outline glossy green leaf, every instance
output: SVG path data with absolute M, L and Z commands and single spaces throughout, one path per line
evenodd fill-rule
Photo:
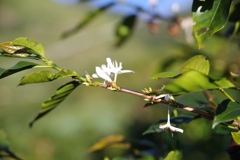
M 132 33 L 133 32 L 136 20 L 136 15 L 130 15 L 132 16 L 125 17 L 122 21 L 122 22 L 117 25 L 116 32 L 117 41 L 116 46 L 118 46 L 118 47 L 122 45 L 127 39 L 128 38 L 129 38 Z
M 10 68 L 0 68 L 0 79 L 1 79 L 8 76 L 24 70 L 32 68 L 35 66 L 40 65 L 35 63 L 25 61 L 21 61 L 17 63 L 17 64 Z
M 18 83 L 19 87 L 21 85 L 37 83 L 41 83 L 48 82 L 61 78 L 68 77 L 77 76 L 79 75 L 75 72 L 73 72 L 69 70 L 61 70 L 61 71 L 54 74 L 50 71 L 46 70 L 42 70 L 44 71 L 36 72 L 32 73 L 22 78 L 19 84 Z
M 88 24 L 95 18 L 105 11 L 113 5 L 115 3 L 111 3 L 109 4 L 108 4 L 105 6 L 99 8 L 90 13 L 86 14 L 82 19 L 81 21 L 77 26 L 70 30 L 64 33 L 63 32 L 62 38 L 66 38 L 72 35 L 77 32 Z
M 53 96 L 49 99 L 43 103 L 42 104 L 42 110 L 40 110 L 40 111 L 33 121 L 30 122 L 30 127 L 32 126 L 35 121 L 43 116 L 49 112 L 53 109 L 57 107 L 62 101 L 66 99 L 66 98 L 74 89 L 78 87 L 81 83 L 77 81 L 72 81 L 64 85 L 57 89 L 57 90 Z
M 204 56 L 202 55 L 197 55 L 191 58 L 186 62 L 185 63 L 182 68 L 181 71 L 182 75 L 183 74 L 189 71 L 194 70 L 202 73 L 206 75 L 208 75 L 209 74 L 210 66 L 209 60 Z
M 230 121 L 236 119 L 240 114 L 240 106 L 239 104 L 235 102 L 231 102 L 228 100 L 224 100 L 219 106 L 217 109 L 216 114 L 216 116 L 214 118 L 212 127 L 214 128 L 214 127 L 220 123 L 222 123 Z
M 174 78 L 178 76 L 180 74 L 176 74 L 171 72 L 163 72 L 161 73 L 155 74 L 152 78 L 152 79 L 156 79 L 167 78 Z
M 193 25 L 194 33 L 198 43 L 198 47 L 201 48 L 203 47 L 207 39 L 208 39 L 216 32 L 222 29 L 226 24 L 228 20 L 229 15 L 229 11 L 232 0 L 209 0 L 203 1 L 195 0 L 193 1 L 192 10 L 192 14 L 194 26 Z
M 236 132 L 231 132 L 232 136 L 232 137 L 237 144 L 240 144 L 240 133 Z
M 201 91 L 206 90 L 210 90 L 222 88 L 226 89 L 227 88 L 235 88 L 235 87 L 230 81 L 225 78 L 222 78 L 218 80 L 215 80 L 208 76 L 200 72 L 192 70 L 180 76 L 171 82 L 169 82 L 161 92 L 162 94 L 166 93 L 168 94 L 179 95 L 187 93 Z
M 179 151 L 175 150 L 177 151 L 170 151 L 167 156 L 164 160 L 181 160 L 182 159 L 182 155 Z
M 170 123 L 176 126 L 184 123 L 188 123 L 193 120 L 197 118 L 195 115 L 187 115 L 185 116 L 172 117 L 170 120 L 172 122 Z M 159 128 L 160 124 L 168 122 L 167 121 L 167 119 L 163 119 L 152 125 L 145 131 L 144 131 L 143 135 L 151 133 L 156 133 L 164 131 L 165 130 L 163 130 Z
M 27 53 L 29 53 L 42 57 L 44 57 L 44 49 L 42 45 L 43 44 L 37 44 L 37 42 L 35 41 L 30 41 L 26 38 L 22 37 L 20 38 L 19 38 L 13 41 L 12 44 L 15 46 L 22 46 L 26 48 Z

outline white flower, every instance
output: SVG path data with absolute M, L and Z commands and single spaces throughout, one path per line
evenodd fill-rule
M 113 62 L 111 62 L 113 61 L 109 58 L 106 59 L 107 63 L 107 67 L 106 65 L 102 65 L 100 69 L 100 67 L 96 67 L 96 74 L 93 74 L 92 77 L 95 78 L 101 78 L 105 80 L 105 81 L 112 82 L 116 82 L 117 76 L 118 74 L 127 73 L 134 73 L 134 71 L 128 70 L 120 70 L 122 69 L 122 65 L 121 61 L 118 65 L 117 61 Z M 111 79 L 111 77 L 113 77 L 114 75 L 114 80 Z
M 178 132 L 183 133 L 183 129 L 178 128 L 171 126 L 170 121 L 169 106 L 168 107 L 168 119 L 166 124 L 164 125 L 160 125 L 159 128 L 163 130 L 166 129 L 168 129 L 174 132 Z M 174 98 L 169 94 L 162 94 L 158 96 L 154 99 L 156 99 L 163 98 L 168 101 L 170 100 L 174 100 Z
M 163 98 L 167 101 L 169 101 L 170 99 L 174 100 L 174 98 L 169 94 L 162 94 L 154 98 L 157 99 Z
M 168 129 L 174 132 L 178 132 L 183 133 L 183 129 L 178 128 L 171 126 L 170 122 L 170 118 L 169 109 L 168 110 L 168 117 L 167 124 L 163 125 L 160 125 L 159 128 L 165 130 L 163 129 Z

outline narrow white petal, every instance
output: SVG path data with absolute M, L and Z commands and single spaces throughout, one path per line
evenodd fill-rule
M 175 127 L 172 126 L 168 128 L 171 130 L 171 131 L 183 133 L 184 132 L 183 129 L 182 129 Z
M 126 73 L 136 73 L 134 71 L 130 70 L 121 70 L 119 74 Z
M 119 65 L 119 70 L 123 69 L 122 68 L 122 62 L 120 62 Z
M 165 97 L 169 95 L 170 94 L 162 94 L 158 96 L 154 99 L 166 98 Z
M 112 70 L 115 68 L 113 63 L 112 62 L 110 58 L 108 58 L 106 59 L 108 68 L 110 68 Z
M 111 77 L 110 79 L 109 75 L 106 74 L 100 67 L 96 67 L 96 72 L 98 76 L 105 80 L 109 82 L 112 82 Z
M 96 74 L 92 74 L 92 77 L 95 78 L 101 78 Z

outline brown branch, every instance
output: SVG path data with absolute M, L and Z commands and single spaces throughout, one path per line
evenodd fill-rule
M 210 120 L 212 120 L 214 119 L 214 115 L 209 114 L 205 112 L 203 112 L 191 107 L 183 105 L 183 104 L 176 102 L 175 102 L 173 106 L 170 101 L 167 101 L 163 99 L 155 99 L 155 97 L 154 96 L 150 96 L 146 94 L 139 92 L 127 89 L 120 87 L 117 88 L 119 89 L 114 91 L 118 91 L 134 95 L 141 97 L 142 97 L 149 100 L 150 101 L 158 103 L 161 103 L 175 107 L 183 109 L 183 110 L 191 112 L 201 116 Z M 235 121 L 237 120 L 232 120 L 234 121 L 227 122 L 228 124 L 236 126 L 239 128 L 240 128 L 240 122 Z M 111 88 L 111 85 L 102 84 L 98 84 L 97 87 L 106 88 Z

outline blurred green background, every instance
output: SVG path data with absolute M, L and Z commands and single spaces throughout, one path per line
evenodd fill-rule
M 28 85 L 20 87 L 16 87 L 21 77 L 38 69 L 31 69 L 0 80 L 0 129 L 4 130 L 8 135 L 11 150 L 24 159 L 29 160 L 64 160 L 68 159 L 75 160 L 103 159 L 104 155 L 120 155 L 122 150 L 113 149 L 103 152 L 89 154 L 87 150 L 100 138 L 110 135 L 123 135 L 128 138 L 153 139 L 157 143 L 171 144 L 169 148 L 183 150 L 184 160 L 224 160 L 229 159 L 225 149 L 230 143 L 230 136 L 218 135 L 211 130 L 211 122 L 203 119 L 196 120 L 178 127 L 186 129 L 183 134 L 176 133 L 173 138 L 165 138 L 172 134 L 170 132 L 142 136 L 142 132 L 146 130 L 148 126 L 167 116 L 167 105 L 155 105 L 144 109 L 144 100 L 136 96 L 110 91 L 100 88 L 80 86 L 59 106 L 43 118 L 36 122 L 33 128 L 29 128 L 28 124 L 41 108 L 41 103 L 53 95 L 56 89 L 70 80 L 69 78 L 63 79 L 48 83 Z M 123 63 L 123 69 L 135 70 L 135 74 L 126 74 L 118 76 L 118 86 L 138 91 L 148 87 L 161 88 L 165 81 L 150 79 L 155 73 L 166 71 L 179 72 L 184 61 L 196 54 L 203 54 L 209 57 L 212 69 L 211 73 L 215 76 L 225 75 L 226 71 L 232 70 L 238 73 L 239 55 L 238 45 L 231 43 L 223 38 L 213 37 L 208 41 L 204 49 L 199 51 L 196 44 L 187 44 L 183 35 L 172 37 L 167 33 L 168 24 L 164 23 L 160 25 L 159 33 L 155 34 L 150 33 L 147 23 L 139 21 L 132 37 L 121 48 L 114 48 L 114 33 L 117 22 L 121 20 L 121 17 L 105 13 L 96 19 L 78 33 L 64 40 L 60 39 L 61 34 L 76 25 L 85 14 L 93 9 L 80 3 L 76 5 L 60 5 L 48 0 L 23 0 L 19 1 L 13 0 L 1 0 L 0 5 L 0 43 L 14 40 L 19 37 L 26 37 L 30 40 L 34 40 L 44 45 L 46 56 L 64 69 L 70 69 L 84 75 L 86 71 L 90 75 L 95 72 L 95 67 L 106 63 L 106 58 L 109 57 Z M 199 107 L 195 100 L 201 100 L 205 98 L 201 92 L 196 94 L 179 97 L 180 102 L 193 107 Z M 21 59 L 0 58 L 0 67 L 7 68 L 12 66 Z M 217 92 L 212 92 L 215 98 L 220 99 L 224 97 Z M 235 92 L 231 92 L 234 96 L 239 97 Z

